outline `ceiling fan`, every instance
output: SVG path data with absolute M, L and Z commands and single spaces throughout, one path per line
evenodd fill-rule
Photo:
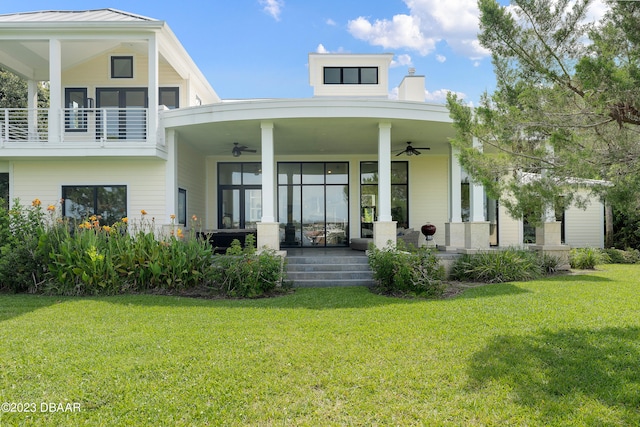
M 249 149 L 247 146 L 243 145 L 239 145 L 239 143 L 238 142 L 234 142 L 234 146 L 232 149 L 232 154 L 234 157 L 238 157 L 244 152 L 256 153 L 258 151 L 254 149 Z
M 401 154 L 406 153 L 407 156 L 415 155 L 419 155 L 422 153 L 421 152 L 417 150 L 430 150 L 430 147 L 413 147 L 411 141 L 407 141 L 407 147 L 396 154 L 396 156 L 400 156 Z

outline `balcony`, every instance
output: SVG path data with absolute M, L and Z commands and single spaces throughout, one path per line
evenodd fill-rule
M 47 109 L 0 109 L 0 156 L 7 155 L 9 151 L 20 151 L 12 155 L 30 155 L 24 150 L 31 149 L 34 155 L 42 155 L 42 149 L 55 149 L 58 155 L 64 155 L 65 149 L 90 149 L 94 148 L 119 150 L 120 155 L 129 155 L 136 149 L 143 155 L 151 154 L 148 149 L 156 150 L 164 147 L 164 137 L 149 132 L 149 109 L 137 107 L 120 108 L 110 107 L 106 108 L 68 108 L 51 111 Z M 146 148 L 148 154 L 142 154 Z

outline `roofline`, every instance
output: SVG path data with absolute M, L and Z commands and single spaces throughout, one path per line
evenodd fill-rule
M 10 13 L 4 14 L 0 14 L 0 18 L 4 16 L 9 16 L 30 15 L 34 14 L 55 13 L 69 13 L 69 14 L 105 11 L 110 11 L 122 14 L 128 16 L 148 21 L 158 21 L 157 19 L 113 8 L 100 8 L 98 9 L 74 10 L 42 10 L 23 12 Z M 80 22 L 101 22 L 99 21 L 77 21 Z M 47 21 L 38 21 L 41 22 L 49 22 Z
M 273 120 L 291 118 L 375 118 L 381 121 L 390 120 L 413 120 L 452 123 L 448 110 L 445 105 L 391 100 L 369 99 L 309 98 L 302 99 L 278 99 L 239 101 L 227 103 L 223 102 L 200 106 L 188 107 L 162 112 L 165 126 L 169 128 L 187 125 L 217 122 L 249 120 Z

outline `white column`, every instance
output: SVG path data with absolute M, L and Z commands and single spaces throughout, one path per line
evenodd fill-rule
M 27 81 L 28 95 L 27 104 L 28 110 L 28 131 L 29 139 L 33 140 L 37 139 L 37 110 L 38 106 L 37 97 L 37 81 L 30 79 Z
M 276 185 L 275 172 L 274 149 L 274 126 L 272 122 L 261 122 L 262 181 L 262 215 L 261 220 L 257 225 L 257 246 L 258 250 L 267 249 L 278 251 L 280 243 L 280 233 L 279 224 L 276 220 L 275 212 L 276 200 Z
M 274 142 L 273 131 L 274 127 L 272 122 L 261 122 L 261 141 L 262 163 L 262 215 L 261 222 L 275 223 L 275 174 L 274 151 Z
M 391 123 L 379 123 L 379 130 L 378 155 L 378 210 L 378 222 L 387 222 L 392 221 L 391 208 Z
M 471 181 L 470 184 L 470 222 L 481 222 L 486 221 L 484 213 L 484 189 L 482 185 Z M 480 150 L 481 148 L 479 141 L 474 136 L 473 141 L 473 146 Z
M 166 215 L 166 220 L 169 224 L 171 221 L 170 216 L 173 214 L 178 215 L 177 188 L 178 185 L 177 180 L 177 166 L 178 162 L 177 137 L 175 130 L 171 129 L 167 131 L 166 139 L 167 157 L 165 178 L 166 177 L 165 183 L 166 201 L 165 205 Z
M 49 76 L 50 92 L 49 96 L 50 100 L 50 105 L 48 117 L 48 140 L 51 142 L 60 142 L 62 139 L 62 119 L 61 108 L 63 104 L 62 93 L 62 85 L 61 81 L 62 75 L 61 42 L 57 39 L 49 39 Z
M 159 65 L 157 39 L 155 34 L 149 38 L 148 43 L 148 112 L 148 130 L 147 141 L 156 144 L 158 137 L 158 98 L 159 86 L 158 67 Z
M 449 202 L 450 204 L 449 221 L 453 223 L 462 223 L 461 208 L 461 167 L 458 156 L 459 154 L 459 150 L 451 145 L 450 146 L 450 160 L 449 183 L 450 189 L 449 194 L 450 198 Z

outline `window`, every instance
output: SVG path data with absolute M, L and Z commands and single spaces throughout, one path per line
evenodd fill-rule
M 65 104 L 66 108 L 65 113 L 65 130 L 69 132 L 86 132 L 87 128 L 87 114 L 84 109 L 88 106 L 87 101 L 87 88 L 65 88 Z
M 159 105 L 163 105 L 170 109 L 174 109 L 179 108 L 179 88 L 175 87 L 163 87 L 159 89 Z
M 262 180 L 260 163 L 246 163 L 218 163 L 218 229 L 255 229 L 262 216 L 261 185 Z
M 64 216 L 72 219 L 83 220 L 92 215 L 98 215 L 101 224 L 106 225 L 111 225 L 127 216 L 127 208 L 126 204 L 127 196 L 127 190 L 125 185 L 105 186 L 90 185 L 88 186 L 62 186 L 62 193 L 63 202 L 62 207 Z
M 111 78 L 133 78 L 133 56 L 111 56 Z
M 360 167 L 361 175 L 360 183 L 361 187 L 361 237 L 372 237 L 373 233 L 373 222 L 377 221 L 378 213 L 377 209 L 378 193 L 378 162 L 374 161 L 369 161 L 361 163 Z M 407 228 L 409 223 L 408 214 L 408 161 L 393 161 L 391 164 L 391 209 L 392 219 L 397 222 L 397 227 Z
M 178 191 L 178 224 L 182 224 L 182 225 L 186 226 L 187 220 L 187 192 L 185 189 L 179 188 Z
M 9 209 L 10 202 L 9 199 L 9 173 L 0 173 L 0 206 L 4 207 L 5 209 Z
M 324 84 L 378 84 L 378 67 L 324 67 Z

